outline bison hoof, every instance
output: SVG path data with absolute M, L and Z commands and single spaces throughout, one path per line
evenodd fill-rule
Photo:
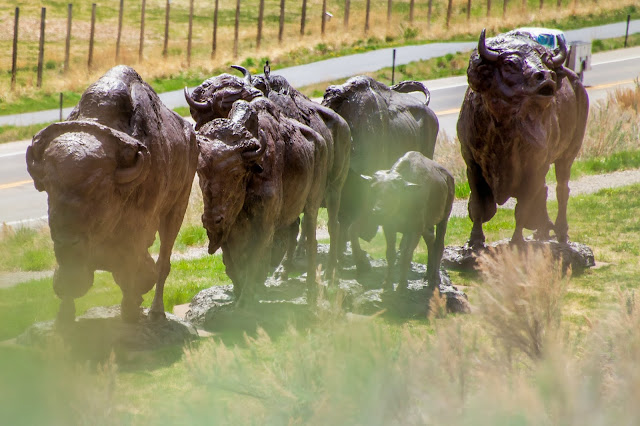
M 465 245 L 465 248 L 470 249 L 473 251 L 476 251 L 484 249 L 485 247 L 484 239 L 469 239 Z
M 166 315 L 165 312 L 159 311 L 149 311 L 149 313 L 148 315 L 150 320 L 153 321 L 157 321 L 164 320 L 166 319 Z

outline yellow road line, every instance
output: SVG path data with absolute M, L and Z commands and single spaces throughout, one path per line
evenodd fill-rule
M 631 83 L 635 80 L 633 79 L 628 79 L 630 80 L 626 80 L 610 83 L 593 86 L 587 87 L 587 90 L 596 90 L 609 88 L 614 87 L 620 85 Z
M 460 109 L 461 108 L 454 108 L 446 110 L 436 112 L 436 115 L 444 115 L 455 114 L 459 113 Z
M 33 180 L 29 179 L 30 180 L 26 180 L 14 182 L 6 184 L 0 184 L 0 190 L 5 189 L 7 189 L 31 183 L 33 183 Z

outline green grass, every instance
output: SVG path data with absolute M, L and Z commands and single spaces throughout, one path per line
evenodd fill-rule
M 0 369 L 0 393 L 5 397 L 0 413 L 14 425 L 21 422 L 70 424 L 88 418 L 92 423 L 145 424 L 209 424 L 213 417 L 220 424 L 386 424 L 395 422 L 423 423 L 427 414 L 449 424 L 542 424 L 556 415 L 577 424 L 589 423 L 582 416 L 599 415 L 608 424 L 633 424 L 620 418 L 631 409 L 633 419 L 637 410 L 628 381 L 637 371 L 639 323 L 627 297 L 618 295 L 618 288 L 638 291 L 638 280 L 640 185 L 574 197 L 569 202 L 570 237 L 593 247 L 597 261 L 612 264 L 571 278 L 563 301 L 562 320 L 556 342 L 540 361 L 525 360 L 516 350 L 502 352 L 501 343 L 489 334 L 482 313 L 436 320 L 419 319 L 403 322 L 382 317 L 348 320 L 340 314 L 321 312 L 316 323 L 300 329 L 292 327 L 275 337 L 261 331 L 237 336 L 232 345 L 220 335 L 185 349 L 184 356 L 178 347 L 148 353 L 132 363 L 110 361 L 100 366 L 71 363 L 62 348 L 42 350 L 0 345 L 0 365 L 12 367 Z M 58 305 L 48 279 L 0 290 L 0 339 L 12 337 L 33 322 L 53 318 Z M 167 306 L 186 301 L 201 288 L 227 282 L 218 256 L 174 263 L 166 288 Z M 93 288 L 78 302 L 79 312 L 94 304 L 117 304 L 121 294 L 107 273 L 99 273 Z M 509 236 L 513 228 L 513 211 L 500 210 L 485 228 L 489 242 Z M 463 284 L 472 304 L 476 304 L 484 284 L 478 275 L 451 273 L 454 283 Z M 446 244 L 461 244 L 467 237 L 471 225 L 467 219 L 452 218 Z M 383 257 L 384 240 L 380 234 L 366 247 L 374 257 Z M 584 414 L 582 409 L 563 411 L 566 406 L 592 407 L 594 398 L 606 398 L 607 404 L 598 399 L 591 415 Z M 599 387 L 601 367 L 618 386 Z M 612 396 L 616 404 L 630 403 L 628 410 L 608 410 Z M 422 242 L 413 260 L 426 261 Z M 555 214 L 557 203 L 549 203 L 550 213 Z M 610 315 L 623 315 L 612 323 Z
M 0 271 L 36 271 L 51 270 L 55 265 L 55 257 L 53 251 L 53 245 L 49 234 L 48 229 L 17 228 L 15 231 L 4 231 L 8 234 L 0 238 Z
M 596 53 L 606 51 L 618 49 L 625 47 L 624 44 L 625 37 L 623 35 L 622 37 L 610 38 L 612 39 L 593 40 L 592 45 L 592 53 Z M 640 45 L 640 32 L 635 34 L 630 34 L 627 41 L 627 47 L 632 47 Z

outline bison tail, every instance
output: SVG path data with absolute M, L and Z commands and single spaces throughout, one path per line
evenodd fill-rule
M 391 87 L 391 90 L 402 93 L 420 92 L 424 93 L 426 98 L 425 105 L 429 105 L 430 99 L 430 92 L 424 84 L 418 81 L 407 80 L 409 81 L 403 81 Z

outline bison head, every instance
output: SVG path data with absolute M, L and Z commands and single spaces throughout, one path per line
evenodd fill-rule
M 251 76 L 247 70 L 242 67 L 233 65 L 233 67 L 244 72 L 244 78 L 227 74 L 222 74 L 218 76 L 208 79 L 195 89 L 190 96 L 186 87 L 185 90 L 185 97 L 190 108 L 190 112 L 196 123 L 195 128 L 197 131 L 206 123 L 216 118 L 227 118 L 235 101 L 240 100 L 249 101 L 257 97 L 262 96 L 262 92 L 252 86 L 251 80 Z
M 521 110 L 529 104 L 533 104 L 542 109 L 550 103 L 559 87 L 559 81 L 564 73 L 563 63 L 566 57 L 566 47 L 561 40 L 559 52 L 554 55 L 546 48 L 525 35 L 517 33 L 509 33 L 486 40 L 484 28 L 481 33 L 477 49 L 471 56 L 467 74 L 470 87 L 482 95 L 490 111 L 495 115 L 505 117 L 518 115 Z
M 197 136 L 200 149 L 197 172 L 204 200 L 204 213 L 201 217 L 209 238 L 209 252 L 214 253 L 226 240 L 244 204 L 249 180 L 253 174 L 262 172 L 261 161 L 267 147 L 266 133 L 258 129 L 257 114 L 247 102 L 238 101 L 230 112 L 230 118 L 216 119 L 204 125 L 199 131 Z
M 411 210 L 410 214 L 415 214 L 412 208 L 415 203 L 413 202 L 419 194 L 420 185 L 406 181 L 399 173 L 394 170 L 382 170 L 376 172 L 373 177 L 362 176 L 369 181 L 370 189 L 370 194 L 369 209 L 372 213 L 372 219 L 378 224 L 383 224 L 386 222 L 397 223 L 407 216 L 408 210 Z
M 37 189 L 48 193 L 49 223 L 56 256 L 60 268 L 56 275 L 59 279 L 73 277 L 75 281 L 92 279 L 92 254 L 99 250 L 101 243 L 111 237 L 136 186 L 144 181 L 150 169 L 150 156 L 147 147 L 129 135 L 94 122 L 84 121 L 70 121 L 51 125 L 35 135 L 26 153 L 27 167 Z

